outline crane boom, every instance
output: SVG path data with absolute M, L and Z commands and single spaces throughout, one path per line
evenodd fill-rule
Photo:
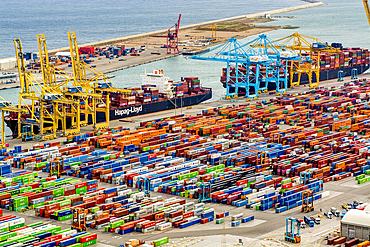
M 368 0 L 363 0 L 363 2 L 365 10 L 369 24 L 370 26 L 370 10 Z
M 21 92 L 25 92 L 26 87 L 28 90 L 28 83 L 29 85 L 28 79 L 26 75 L 26 70 L 24 61 L 25 61 L 23 54 L 22 44 L 20 40 L 21 39 L 16 38 L 14 41 L 16 52 L 17 64 L 20 82 L 21 88 Z

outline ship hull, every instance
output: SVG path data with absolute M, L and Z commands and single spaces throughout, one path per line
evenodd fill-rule
M 110 120 L 118 120 L 123 118 L 127 118 L 151 113 L 159 112 L 167 110 L 172 110 L 178 108 L 191 106 L 200 104 L 201 103 L 212 98 L 212 89 L 208 88 L 203 88 L 204 92 L 191 96 L 179 98 L 175 98 L 170 100 L 165 100 L 147 103 L 143 103 L 145 104 L 110 109 Z M 18 123 L 17 119 L 12 119 L 8 118 L 4 120 L 12 132 L 12 136 L 15 137 L 18 135 Z M 101 112 L 97 112 L 97 122 L 99 123 L 105 121 L 105 113 Z M 38 134 L 38 128 L 39 127 L 35 126 L 35 133 Z M 91 118 L 89 118 L 89 123 L 92 124 Z M 67 126 L 69 121 L 67 120 Z
M 199 104 L 207 100 L 212 98 L 212 90 L 210 89 L 203 94 L 197 94 L 197 95 L 180 98 L 176 98 L 171 100 L 167 100 L 159 101 L 132 106 L 114 109 L 110 109 L 110 120 L 116 120 L 129 117 L 132 117 L 145 114 L 153 113 L 168 110 L 172 110 L 177 108 L 186 107 Z M 97 117 L 97 122 L 103 122 L 105 118 L 105 114 L 101 112 L 98 112 Z
M 335 79 L 339 78 L 338 77 L 338 73 L 339 71 L 343 71 L 343 77 L 351 76 L 351 73 L 352 69 L 357 69 L 357 73 L 362 75 L 365 71 L 369 69 L 369 65 L 362 64 L 362 65 L 355 66 L 351 67 L 336 69 L 321 71 L 320 70 L 319 79 L 320 82 Z M 301 81 L 300 85 L 310 84 L 309 83 L 308 75 L 306 74 L 302 74 L 301 77 Z M 269 84 L 268 86 L 268 90 L 275 90 L 277 87 L 273 84 Z M 239 88 L 239 95 L 245 95 L 245 89 L 243 88 Z M 293 82 L 297 82 L 298 80 L 298 76 L 297 74 L 293 76 Z M 316 75 L 314 72 L 312 82 L 316 82 Z M 288 89 L 290 86 L 290 81 L 288 76 Z M 226 88 L 226 84 L 227 83 L 223 82 L 222 83 L 225 89 Z M 249 92 L 252 94 L 255 92 Z

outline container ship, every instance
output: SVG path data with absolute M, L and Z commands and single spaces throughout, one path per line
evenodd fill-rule
M 343 77 L 350 76 L 353 69 L 357 69 L 357 74 L 362 74 L 369 69 L 369 49 L 351 48 L 342 48 L 341 52 L 331 54 L 325 53 L 320 54 L 319 66 L 320 64 L 319 82 L 338 78 L 338 72 L 343 70 Z M 220 81 L 226 89 L 227 68 L 223 68 L 222 74 Z M 309 84 L 309 79 L 307 74 L 302 73 L 300 83 L 302 85 Z M 238 96 L 242 96 L 245 95 L 245 88 L 239 88 Z M 235 78 L 235 69 L 230 69 L 230 76 Z M 298 74 L 293 74 L 293 82 L 298 82 Z M 275 90 L 275 85 L 269 83 L 268 90 Z M 314 72 L 312 75 L 312 82 L 316 82 L 316 75 Z M 239 72 L 244 70 L 246 71 L 245 67 L 240 67 Z M 288 88 L 290 86 L 289 73 L 288 75 Z M 251 87 L 249 92 L 251 92 L 255 89 Z M 289 67 L 287 71 L 290 71 Z
M 145 75 L 141 75 L 142 79 L 142 83 L 141 87 L 129 88 L 124 88 L 131 93 L 113 92 L 109 94 L 110 102 L 110 120 L 116 120 L 151 113 L 196 105 L 212 98 L 212 88 L 207 88 L 202 86 L 198 77 L 182 77 L 180 81 L 176 82 L 172 81 L 169 77 L 165 76 L 163 70 L 155 70 L 151 73 L 145 73 Z M 13 138 L 18 135 L 18 113 L 11 112 L 5 119 L 7 126 L 11 129 Z M 97 112 L 97 123 L 105 121 L 105 112 Z M 22 115 L 22 118 L 26 119 L 31 118 L 31 115 Z M 35 126 L 36 133 L 38 133 L 37 126 Z M 83 115 L 81 115 L 81 120 L 84 120 Z M 89 122 L 92 123 L 92 122 L 89 118 Z

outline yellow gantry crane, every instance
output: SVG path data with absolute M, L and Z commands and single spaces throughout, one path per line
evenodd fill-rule
M 99 78 L 106 78 L 104 74 L 89 66 L 80 59 L 79 54 L 76 35 L 74 31 L 72 32 L 68 32 L 69 45 L 74 79 L 73 83 L 76 89 L 81 93 L 84 92 L 86 97 L 81 97 L 83 107 L 81 110 L 84 120 L 81 121 L 82 126 L 87 126 L 89 117 L 90 115 L 92 120 L 94 130 L 104 129 L 109 127 L 109 94 L 106 98 L 106 101 L 104 101 L 102 93 L 96 90 Z M 104 112 L 106 121 L 103 123 L 97 124 L 97 116 L 98 112 Z M 94 76 L 92 78 L 88 78 L 87 72 Z M 101 107 L 97 107 L 98 103 Z
M 86 108 L 81 109 L 81 113 L 86 116 L 84 122 L 87 125 L 88 115 L 91 115 L 93 124 L 93 128 L 96 130 L 107 128 L 109 127 L 109 108 L 110 104 L 109 99 L 109 93 L 114 92 L 121 92 L 124 94 L 128 94 L 132 92 L 130 90 L 120 89 L 116 88 L 105 75 L 96 69 L 90 66 L 80 59 L 78 50 L 77 41 L 76 35 L 74 31 L 72 32 L 68 32 L 68 36 L 70 49 L 73 73 L 75 86 L 81 89 L 89 94 L 91 103 L 86 101 L 84 105 Z M 105 122 L 97 123 L 97 115 L 99 112 L 104 113 L 105 117 Z
M 72 63 L 73 76 L 60 69 L 52 64 L 49 59 L 45 36 L 44 34 L 38 34 L 37 37 L 40 59 L 40 64 L 42 71 L 42 80 L 35 76 L 30 72 L 26 70 L 22 47 L 20 39 L 14 39 L 18 69 L 21 87 L 21 91 L 19 94 L 19 104 L 17 109 L 11 107 L 9 103 L 4 103 L 3 108 L 5 112 L 10 109 L 14 112 L 18 112 L 18 138 L 22 138 L 22 126 L 27 128 L 27 136 L 35 136 L 37 126 L 40 133 L 37 139 L 46 140 L 56 138 L 57 131 L 61 130 L 64 135 L 76 134 L 80 132 L 80 127 L 85 126 L 92 120 L 94 130 L 104 129 L 109 127 L 109 97 L 111 92 L 121 92 L 127 95 L 131 93 L 131 90 L 117 89 L 108 79 L 104 74 L 80 60 L 75 32 L 68 32 L 68 36 Z M 103 117 L 105 121 L 99 124 L 97 117 L 99 113 L 100 122 Z
M 40 61 L 40 65 L 42 69 L 43 79 L 42 91 L 51 94 L 53 99 L 52 103 L 54 113 L 53 124 L 56 131 L 60 129 L 62 130 L 62 134 L 66 136 L 73 134 L 76 134 L 80 132 L 80 124 L 78 124 L 80 121 L 80 106 L 79 101 L 71 97 L 66 96 L 61 89 L 65 88 L 71 80 L 71 78 L 65 75 L 64 71 L 60 70 L 49 62 L 49 58 L 47 48 L 46 40 L 44 34 L 38 34 L 37 36 L 39 51 Z M 67 118 L 70 119 L 71 124 L 71 128 L 67 128 Z M 57 79 L 57 74 L 62 76 L 63 79 L 59 81 Z
M 65 172 L 64 167 L 64 163 L 63 159 L 60 158 L 60 159 L 57 158 L 50 162 L 50 170 L 49 177 L 50 177 L 56 176 L 58 180 L 60 177 L 61 179 L 61 175 L 64 175 Z
M 48 59 L 46 45 L 44 37 L 43 35 L 38 36 L 40 57 L 40 63 L 42 68 L 43 76 L 42 80 L 26 70 L 23 54 L 22 44 L 18 38 L 14 40 L 16 51 L 17 63 L 21 87 L 21 91 L 19 94 L 19 100 L 18 111 L 25 110 L 25 114 L 18 113 L 18 138 L 23 137 L 22 127 L 29 126 L 30 136 L 36 136 L 36 128 L 38 126 L 39 134 L 35 139 L 44 140 L 56 139 L 59 126 L 59 122 L 65 131 L 66 129 L 66 119 L 68 114 L 66 112 L 67 106 L 72 106 L 71 108 L 75 109 L 74 117 L 78 119 L 79 117 L 79 102 L 67 99 L 59 92 L 53 89 L 50 85 L 56 82 L 56 78 Z
M 56 137 L 56 129 L 53 120 L 55 116 L 49 104 L 50 103 L 49 99 L 55 97 L 42 90 L 42 81 L 30 72 L 26 70 L 22 46 L 20 39 L 14 39 L 19 77 L 20 81 L 21 91 L 19 94 L 18 132 L 18 138 L 22 138 L 22 125 L 31 125 L 31 134 L 35 136 L 35 126 L 38 126 L 40 135 L 39 139 L 44 140 L 52 139 Z M 25 120 L 20 113 L 24 108 L 28 116 Z
M 288 49 L 296 51 L 299 54 L 307 59 L 303 61 L 291 61 L 290 72 L 290 81 L 291 87 L 298 86 L 300 85 L 301 74 L 307 74 L 308 76 L 310 88 L 314 88 L 319 86 L 320 60 L 320 52 L 336 53 L 341 49 L 332 47 L 326 43 L 320 40 L 320 39 L 297 33 L 293 33 L 293 34 L 283 38 L 275 40 L 272 44 L 276 43 L 275 47 L 278 49 Z M 293 78 L 296 73 L 298 74 L 298 80 L 295 82 L 293 82 Z M 316 82 L 313 82 L 313 73 L 316 77 Z

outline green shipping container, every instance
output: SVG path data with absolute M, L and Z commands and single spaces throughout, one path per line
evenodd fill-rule
M 219 164 L 221 165 L 217 165 L 216 168 L 217 170 L 225 168 L 225 165 L 223 164 Z
M 97 244 L 97 239 L 95 239 L 84 243 L 82 243 L 82 246 L 84 247 L 92 245 Z
M 88 192 L 87 191 L 87 187 L 85 186 L 86 187 L 77 188 L 76 190 L 76 194 L 80 194 Z
M 60 226 L 57 226 L 47 229 L 47 232 L 49 232 L 53 234 L 54 236 L 55 234 L 55 232 L 60 231 L 61 231 L 62 227 Z
M 68 247 L 82 247 L 82 244 L 80 243 L 74 243 L 76 244 L 68 245 Z
M 71 205 L 71 200 L 65 200 L 60 202 L 60 207 L 67 206 L 67 205 Z
M 0 235 L 0 241 L 4 241 L 8 239 L 16 236 L 17 234 L 14 232 L 8 232 L 10 233 L 6 233 L 2 235 Z
M 64 188 L 59 188 L 54 190 L 53 191 L 53 197 L 55 198 L 59 197 L 64 196 Z
M 216 224 L 222 224 L 224 222 L 224 218 L 219 218 L 221 219 L 216 219 Z
M 24 187 L 20 188 L 20 193 L 31 192 L 32 191 L 32 187 L 30 186 L 26 186 L 28 187 Z
M 64 233 L 69 231 L 72 229 L 66 229 L 62 230 L 54 232 L 54 235 L 56 235 Z
M 31 224 L 27 225 L 27 227 L 30 227 L 28 228 L 38 226 L 43 224 L 43 222 L 38 222 Z
M 73 218 L 73 214 L 69 214 L 71 215 L 61 216 L 63 217 L 58 217 L 58 221 L 63 221 L 68 220 Z
M 155 247 L 163 245 L 169 242 L 169 238 L 167 237 L 166 237 L 153 241 L 153 243 Z
M 21 224 L 17 224 L 9 227 L 9 230 L 12 230 L 20 228 L 26 225 L 24 224 L 26 223 L 19 223 Z
M 94 213 L 100 210 L 100 208 L 98 207 L 94 207 L 90 209 L 92 214 L 93 213 Z
M 362 184 L 368 181 L 367 178 L 362 178 L 364 179 L 359 179 L 358 182 L 358 184 Z
M 12 240 L 6 240 L 8 241 L 0 242 L 0 246 L 2 246 L 16 242 Z
M 10 190 L 9 192 L 12 196 L 20 194 L 20 190 L 18 189 L 14 189 L 16 190 Z
M 286 179 L 282 180 L 281 185 L 291 183 L 291 179 L 289 178 L 290 179 Z
M 30 236 L 25 236 L 25 237 L 16 241 L 16 242 L 21 243 L 31 240 L 32 240 L 35 238 Z
M 1 228 L 0 230 L 0 234 L 1 233 L 9 231 L 9 227 L 4 227 L 6 228 Z
M 178 180 L 189 179 L 190 174 L 183 174 L 185 175 L 180 175 L 178 176 Z
M 124 224 L 124 222 L 122 219 L 121 221 L 117 221 L 110 224 L 110 228 L 113 228 L 111 229 L 116 228 Z
M 363 174 L 356 176 L 355 179 L 358 180 L 365 178 L 365 175 Z
M 55 181 L 48 181 L 50 182 L 46 182 L 42 184 L 43 188 L 47 188 L 50 187 L 55 186 Z
M 193 178 L 198 176 L 199 172 L 197 171 L 193 172 L 192 171 L 189 175 L 190 178 Z

